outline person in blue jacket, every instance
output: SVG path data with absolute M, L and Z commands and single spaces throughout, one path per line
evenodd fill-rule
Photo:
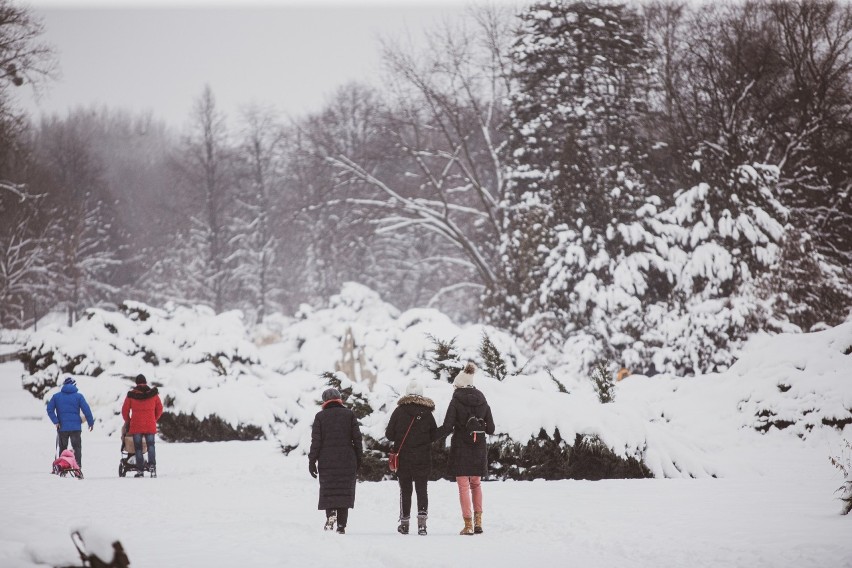
M 59 436 L 60 452 L 67 448 L 69 439 L 79 467 L 82 467 L 82 452 L 81 437 L 82 423 L 80 412 L 84 414 L 90 431 L 92 431 L 94 420 L 91 410 L 84 396 L 79 392 L 74 379 L 68 376 L 65 380 L 60 392 L 54 394 L 47 405 L 47 413 L 50 419 L 56 427 Z

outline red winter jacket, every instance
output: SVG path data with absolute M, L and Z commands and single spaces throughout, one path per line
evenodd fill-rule
M 123 404 L 122 413 L 125 422 L 130 422 L 128 434 L 157 434 L 157 422 L 163 413 L 163 406 L 158 394 L 157 388 L 151 388 L 144 384 L 137 386 L 128 393 Z

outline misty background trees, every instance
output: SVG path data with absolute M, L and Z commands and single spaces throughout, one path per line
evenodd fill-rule
M 290 118 L 262 105 L 247 105 L 238 116 L 224 116 L 210 87 L 202 87 L 183 131 L 148 114 L 105 108 L 70 109 L 64 116 L 27 117 L 13 109 L 6 94 L 19 83 L 48 76 L 55 56 L 39 42 L 39 22 L 28 10 L 0 1 L 0 326 L 28 327 L 47 310 L 63 309 L 71 325 L 88 306 L 110 306 L 130 297 L 153 303 L 204 303 L 218 312 L 238 308 L 255 322 L 277 311 L 294 313 L 301 303 L 321 304 L 350 280 L 363 283 L 400 308 L 435 306 L 460 322 L 487 321 L 516 333 L 537 349 L 579 341 L 593 361 L 604 356 L 638 371 L 705 371 L 730 365 L 741 342 L 756 330 L 811 330 L 843 321 L 849 314 L 852 249 L 852 9 L 848 3 L 822 0 L 712 4 L 659 1 L 638 4 L 558 1 L 531 5 L 516 14 L 504 9 L 472 7 L 467 17 L 432 29 L 420 48 L 387 39 L 377 45 L 386 66 L 380 87 L 368 82 L 340 85 L 318 113 Z

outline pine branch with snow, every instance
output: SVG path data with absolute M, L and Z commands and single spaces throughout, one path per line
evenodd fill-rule
M 432 345 L 431 349 L 425 352 L 421 360 L 421 365 L 429 371 L 435 380 L 445 380 L 451 383 L 462 367 L 460 356 L 457 350 L 456 342 L 456 338 L 445 340 L 440 339 L 430 334 L 428 338 Z
M 845 439 L 842 441 L 843 446 L 840 450 L 839 454 L 835 456 L 833 455 L 829 457 L 830 462 L 835 468 L 841 472 L 845 479 L 843 485 L 836 490 L 841 493 L 840 499 L 843 503 L 841 514 L 846 515 L 852 512 L 852 443 Z
M 610 362 L 605 359 L 597 362 L 594 366 L 591 375 L 591 379 L 595 388 L 598 398 L 601 403 L 610 403 L 614 401 L 614 392 L 615 382 L 612 371 Z

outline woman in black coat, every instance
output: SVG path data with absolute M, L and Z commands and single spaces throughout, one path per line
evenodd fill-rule
M 458 485 L 460 502 L 465 525 L 460 535 L 482 534 L 482 502 L 481 477 L 487 475 L 487 449 L 485 435 L 495 433 L 495 428 L 491 410 L 483 393 L 473 386 L 473 379 L 476 368 L 474 364 L 469 362 L 453 381 L 455 390 L 447 410 L 444 421 L 438 432 L 439 439 L 452 433 L 447 475 L 455 477 Z M 474 427 L 475 422 L 470 422 L 471 417 L 479 420 L 479 425 Z
M 334 388 L 329 388 L 322 393 L 322 410 L 316 414 L 312 429 L 312 438 L 309 456 L 309 470 L 314 479 L 319 475 L 320 488 L 318 509 L 326 511 L 325 530 L 332 530 L 336 521 L 338 533 L 344 534 L 348 516 L 348 509 L 354 508 L 357 470 L 360 466 L 362 455 L 362 439 L 357 419 L 352 411 L 344 407 L 340 392 Z
M 437 427 L 433 414 L 435 405 L 432 400 L 423 396 L 423 386 L 414 378 L 407 387 L 405 396 L 400 398 L 392 414 L 385 432 L 386 438 L 393 443 L 394 450 L 399 453 L 399 462 L 397 476 L 400 489 L 400 513 L 398 531 L 402 534 L 408 534 L 412 499 L 412 484 L 416 491 L 417 501 L 418 534 L 427 535 L 426 525 L 428 510 L 428 500 L 427 485 L 431 469 L 431 443 L 436 439 Z

